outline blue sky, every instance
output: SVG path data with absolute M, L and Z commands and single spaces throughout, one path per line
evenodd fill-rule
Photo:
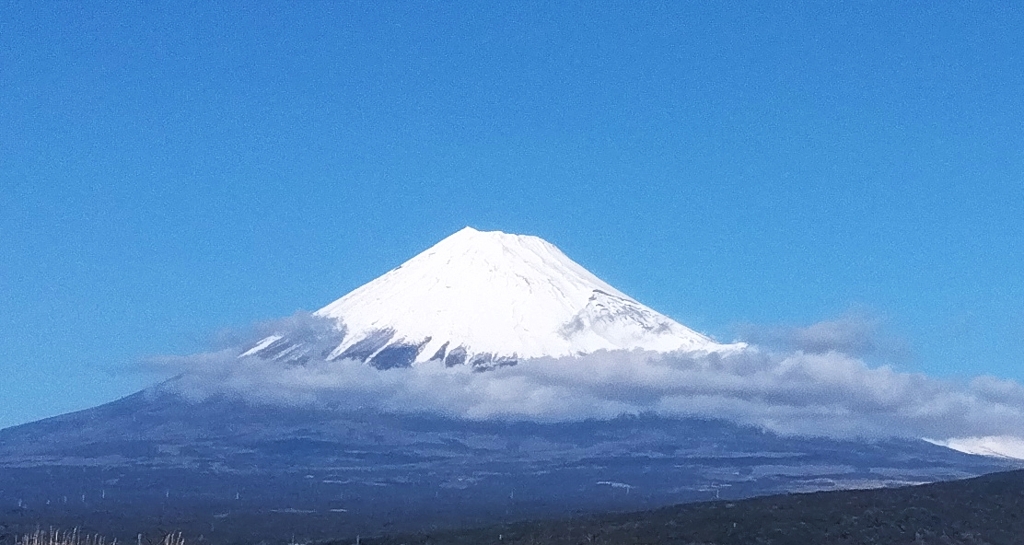
M 621 290 L 692 327 L 728 341 L 750 324 L 802 326 L 854 312 L 876 316 L 909 353 L 890 362 L 898 368 L 958 380 L 984 374 L 1024 381 L 1024 56 L 1024 11 L 993 2 L 714 3 L 544 2 L 492 6 L 476 2 L 205 3 L 5 2 L 0 10 L 0 427 L 106 402 L 156 380 L 137 366 L 147 356 L 202 351 L 224 330 L 320 307 L 464 226 L 540 235 Z

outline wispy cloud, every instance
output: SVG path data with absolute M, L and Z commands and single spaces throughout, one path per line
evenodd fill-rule
M 759 326 L 748 324 L 740 328 L 741 337 L 749 343 L 768 348 L 818 354 L 836 352 L 859 357 L 874 357 L 887 360 L 904 361 L 909 358 L 910 350 L 905 341 L 887 332 L 883 318 L 862 307 L 848 311 L 835 319 L 822 321 L 806 326 Z

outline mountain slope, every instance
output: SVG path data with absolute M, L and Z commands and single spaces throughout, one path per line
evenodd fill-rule
M 466 227 L 394 269 L 317 311 L 314 315 L 335 321 L 341 342 L 326 354 L 328 359 L 346 358 L 366 361 L 382 369 L 437 360 L 449 366 L 467 364 L 478 368 L 510 364 L 526 358 L 573 356 L 602 350 L 699 351 L 739 350 L 743 345 L 722 345 L 645 306 L 607 284 L 541 238 L 494 232 L 482 232 Z M 310 353 L 308 347 L 282 335 L 268 337 L 242 355 L 290 359 Z
M 471 421 L 427 415 L 403 415 L 255 405 L 222 397 L 193 403 L 160 386 L 106 405 L 0 431 L 0 527 L 30 529 L 40 526 L 80 527 L 124 540 L 157 528 L 182 530 L 192 538 L 202 535 L 211 542 L 279 542 L 473 524 L 584 512 L 635 510 L 688 501 L 740 498 L 779 492 L 885 486 L 964 477 L 1015 467 L 1010 461 L 966 455 L 921 441 L 896 439 L 868 442 L 782 436 L 721 421 L 646 416 L 559 423 Z
M 584 517 L 567 520 L 527 522 L 482 528 L 362 540 L 369 545 L 427 545 L 506 545 L 513 544 L 554 545 L 639 543 L 693 545 L 834 545 L 878 544 L 957 545 L 1019 545 L 1024 539 L 1024 470 L 992 474 L 965 480 L 891 489 L 829 492 L 765 497 L 733 502 L 715 502 L 667 507 L 652 511 Z

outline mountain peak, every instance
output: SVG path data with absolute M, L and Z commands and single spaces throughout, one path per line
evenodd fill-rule
M 439 360 L 450 366 L 468 364 L 481 368 L 504 365 L 531 358 L 573 356 L 603 350 L 641 349 L 657 351 L 734 349 L 737 345 L 721 345 L 643 305 L 603 281 L 539 237 L 493 231 L 483 232 L 467 226 L 392 270 L 317 311 L 314 315 L 335 321 L 345 338 L 329 354 L 328 359 L 357 359 L 385 368 Z M 293 352 L 280 350 L 288 338 L 266 339 L 244 355 Z
M 513 234 L 500 231 L 483 231 L 467 226 L 442 240 L 420 255 L 436 252 L 447 252 L 454 255 L 470 253 L 502 252 L 510 256 L 517 255 L 524 249 L 529 248 L 528 252 L 542 247 L 562 254 L 556 247 L 537 236 Z

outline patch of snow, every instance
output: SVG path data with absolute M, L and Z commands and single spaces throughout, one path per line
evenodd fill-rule
M 944 441 L 926 440 L 934 444 L 947 447 L 963 453 L 993 457 L 1024 460 L 1024 438 L 1011 436 L 986 436 L 982 437 L 973 437 L 955 438 Z
M 248 350 L 240 355 L 239 357 L 245 357 L 253 355 L 261 351 L 282 338 L 280 335 L 272 335 L 265 338 Z
M 613 481 L 599 481 L 595 484 L 600 485 L 604 485 L 609 486 L 613 488 L 621 488 L 629 490 L 635 487 L 629 484 Z
M 596 277 L 552 245 L 538 237 L 479 231 L 466 227 L 389 272 L 315 312 L 316 316 L 334 320 L 346 334 L 342 342 L 329 354 L 328 359 L 347 358 L 408 360 L 411 365 L 437 359 L 452 363 L 502 364 L 530 358 L 574 356 L 605 350 L 622 350 L 730 352 L 743 349 L 744 344 L 720 344 L 645 306 Z M 255 355 L 281 337 L 268 337 L 242 355 Z

